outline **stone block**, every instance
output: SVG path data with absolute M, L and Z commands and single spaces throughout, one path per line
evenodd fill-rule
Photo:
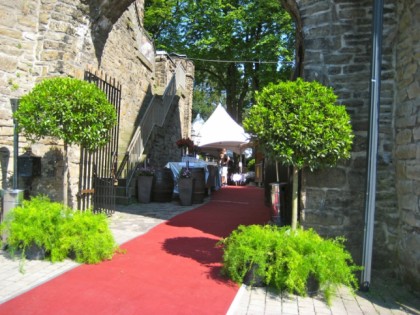
M 419 97 L 420 93 L 420 88 L 419 83 L 418 81 L 414 81 L 408 88 L 407 90 L 408 98 L 410 99 L 414 99 Z
M 344 220 L 343 216 L 338 213 L 331 212 L 325 211 L 313 211 L 309 209 L 305 209 L 305 220 L 304 224 L 313 226 L 316 225 L 320 225 L 324 227 L 324 228 L 328 226 L 340 226 L 342 225 Z
M 411 143 L 413 138 L 412 136 L 413 134 L 411 129 L 404 129 L 398 131 L 396 137 L 396 144 L 406 144 Z
M 398 182 L 397 180 L 396 189 L 398 194 L 413 194 L 414 192 L 414 188 L 413 190 L 414 184 L 412 180 L 399 180 Z
M 414 110 L 413 105 L 411 102 L 406 102 L 402 104 L 398 104 L 396 111 L 397 116 L 402 117 L 412 116 Z
M 3 27 L 0 27 L 0 37 L 16 39 L 17 40 L 21 40 L 22 38 L 22 32 L 18 30 L 14 29 L 7 28 Z
M 355 134 L 355 136 L 353 140 L 353 144 L 352 151 L 355 152 L 365 152 L 367 149 L 368 139 L 367 141 L 366 135 L 359 134 Z
M 338 188 L 343 187 L 346 183 L 346 173 L 344 169 L 332 168 L 328 168 L 320 170 L 316 170 L 313 172 L 308 171 L 305 173 L 307 187 L 311 187 Z
M 415 180 L 420 181 L 420 163 L 419 165 L 418 161 L 411 161 L 406 164 L 406 174 L 408 179 L 412 179 Z
M 405 145 L 399 145 L 396 150 L 395 155 L 397 158 L 402 159 L 415 159 L 416 157 L 416 150 L 417 152 L 416 144 L 407 144 Z
M 400 195 L 399 198 L 399 207 L 402 209 L 413 211 L 416 211 L 418 208 L 418 204 L 419 200 L 418 199 L 419 197 L 415 195 L 411 194 L 407 194 L 403 195 Z M 413 221 L 409 224 L 411 224 L 415 223 L 415 221 Z
M 364 198 L 364 192 L 357 192 L 341 190 L 335 190 L 331 189 L 326 192 L 326 197 L 325 206 L 329 208 L 341 209 L 345 212 L 352 211 L 349 209 L 359 209 L 363 208 Z
M 413 135 L 414 140 L 416 141 L 420 140 L 420 126 L 416 126 L 418 127 L 414 128 Z
M 15 58 L 8 56 L 2 56 L 2 58 L 0 58 L 0 71 L 2 71 L 12 73 L 16 71 L 18 60 Z
M 352 170 L 348 172 L 348 181 L 349 189 L 352 191 L 356 192 L 365 191 L 366 173 L 367 172 L 356 171 L 352 171 Z

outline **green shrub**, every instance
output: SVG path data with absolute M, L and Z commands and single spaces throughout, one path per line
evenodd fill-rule
M 55 247 L 59 239 L 59 232 L 57 227 L 70 210 L 64 208 L 60 203 L 53 203 L 46 197 L 40 196 L 28 201 L 23 201 L 23 206 L 15 208 L 9 212 L 1 226 L 1 231 L 7 234 L 7 241 L 8 249 L 12 254 L 16 251 L 20 250 L 24 254 L 26 249 L 35 244 L 36 245 L 42 247 L 49 253 Z
M 111 259 L 116 249 L 115 242 L 112 234 L 109 229 L 106 215 L 102 214 L 95 214 L 90 211 L 82 212 L 74 212 L 71 220 L 67 220 L 61 227 L 60 232 L 62 239 L 59 246 L 65 251 L 74 255 L 76 262 L 93 263 L 97 263 L 106 259 Z
M 21 251 L 23 260 L 25 256 L 25 251 L 34 244 L 45 249 L 47 259 L 53 262 L 61 261 L 71 255 L 75 255 L 75 260 L 81 263 L 96 263 L 106 259 L 110 259 L 118 248 L 108 226 L 106 215 L 96 215 L 89 211 L 83 212 L 70 209 L 57 202 L 51 202 L 46 196 L 37 196 L 28 201 L 24 201 L 22 206 L 15 208 L 9 212 L 4 221 L 0 225 L 0 232 L 7 234 L 7 249 L 13 256 L 16 251 Z
M 251 286 L 257 277 L 261 278 L 265 284 L 271 287 L 305 296 L 307 292 L 308 279 L 313 278 L 317 280 L 328 304 L 331 304 L 332 297 L 339 285 L 346 285 L 353 291 L 357 286 L 355 272 L 361 268 L 355 265 L 350 254 L 344 247 L 344 238 L 340 237 L 333 239 L 322 239 L 313 229 L 305 230 L 301 229 L 293 230 L 288 227 L 252 225 L 248 226 L 240 226 L 227 237 L 223 239 L 218 243 L 224 250 L 223 259 L 223 273 L 237 283 L 242 283 L 252 268 L 255 276 L 251 281 Z

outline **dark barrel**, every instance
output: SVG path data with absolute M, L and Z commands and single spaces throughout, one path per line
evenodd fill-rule
M 193 179 L 195 179 L 194 183 L 193 198 L 193 203 L 201 203 L 204 201 L 205 191 L 205 172 L 204 168 L 191 168 L 192 176 Z
M 174 183 L 173 174 L 171 170 L 167 168 L 162 168 L 160 169 L 156 169 L 154 176 L 152 192 L 152 200 L 156 202 L 171 202 L 172 200 L 173 191 L 174 187 Z

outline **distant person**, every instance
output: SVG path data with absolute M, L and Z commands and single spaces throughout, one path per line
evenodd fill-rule
M 221 176 L 222 186 L 226 186 L 228 182 L 227 183 L 228 177 L 228 173 L 229 157 L 226 153 L 225 151 L 221 153 L 220 158 L 221 172 Z

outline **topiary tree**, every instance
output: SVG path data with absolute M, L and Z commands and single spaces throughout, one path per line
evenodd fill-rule
M 323 167 L 334 166 L 341 159 L 349 159 L 352 142 L 354 136 L 352 130 L 349 116 L 344 106 L 336 104 L 337 98 L 332 89 L 317 82 L 306 82 L 299 78 L 295 81 L 281 82 L 277 84 L 270 84 L 256 95 L 256 103 L 249 111 L 243 122 L 244 128 L 254 136 L 263 147 L 266 154 L 270 157 L 286 166 L 293 166 L 292 230 L 297 227 L 297 209 L 298 171 L 306 166 L 312 170 Z
M 28 140 L 33 141 L 49 136 L 64 140 L 63 200 L 64 204 L 68 206 L 68 146 L 74 144 L 80 145 L 90 150 L 94 150 L 103 146 L 109 141 L 109 131 L 116 123 L 116 112 L 113 105 L 109 103 L 105 94 L 95 84 L 69 77 L 57 77 L 43 80 L 28 93 L 21 98 L 18 109 L 13 116 L 18 122 L 19 131 L 23 131 Z

